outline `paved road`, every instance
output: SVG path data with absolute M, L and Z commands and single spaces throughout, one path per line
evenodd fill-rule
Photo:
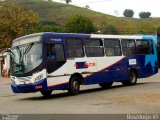
M 0 78 L 0 113 L 15 113 L 13 114 L 31 113 L 44 114 L 49 113 L 54 114 L 58 113 L 63 114 L 75 114 L 80 113 L 85 114 L 89 113 L 93 114 L 108 113 L 106 114 L 113 113 L 123 114 L 128 113 L 160 113 L 160 73 L 156 75 L 148 78 L 138 80 L 138 84 L 134 86 L 125 87 L 123 86 L 119 83 L 115 83 L 112 88 L 104 90 L 103 90 L 97 85 L 83 86 L 82 85 L 80 94 L 76 96 L 68 96 L 67 91 L 54 91 L 52 96 L 51 97 L 51 98 L 46 99 L 42 97 L 40 93 L 19 94 L 15 94 L 11 92 L 10 85 L 10 80 L 8 79 Z

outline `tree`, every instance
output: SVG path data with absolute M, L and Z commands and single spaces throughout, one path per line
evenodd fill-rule
M 68 19 L 65 24 L 64 27 L 64 31 L 66 32 L 81 33 L 91 33 L 96 31 L 96 29 L 91 19 L 88 18 L 84 16 L 83 16 L 78 15 L 74 16 Z
M 73 1 L 71 0 L 63 0 L 68 4 Z
M 129 9 L 125 9 L 125 11 L 123 13 L 124 16 L 127 17 L 133 17 L 134 13 L 134 11 Z
M 0 44 L 0 51 L 5 48 L 8 47 L 10 47 L 12 40 L 20 36 L 25 35 L 27 31 L 30 32 L 32 31 L 32 27 L 34 27 L 37 23 L 38 25 L 39 20 L 38 19 L 38 15 L 32 11 L 21 6 L 15 4 L 9 0 L 5 1 L 0 3 Z
M 88 9 L 90 8 L 89 5 L 85 5 L 85 8 Z
M 151 12 L 140 12 L 139 15 L 140 18 L 149 18 L 151 16 Z

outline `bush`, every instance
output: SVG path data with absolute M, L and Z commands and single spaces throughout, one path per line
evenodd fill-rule
M 74 16 L 68 19 L 65 24 L 64 26 L 64 30 L 65 32 L 80 33 L 88 33 L 88 34 L 92 33 L 96 31 L 96 29 L 91 19 L 88 18 L 84 16 L 83 16 L 78 15 Z

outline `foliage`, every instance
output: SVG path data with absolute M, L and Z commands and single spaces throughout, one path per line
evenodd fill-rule
M 44 20 L 40 21 L 40 22 L 34 29 L 35 31 L 33 32 L 61 32 L 62 30 L 62 26 L 56 23 L 55 21 L 51 20 Z
M 77 16 L 70 17 L 66 22 L 64 26 L 64 32 L 68 32 L 79 33 L 88 33 L 88 34 L 96 31 L 96 29 L 91 19 L 88 18 L 84 16 L 76 15 Z
M 1 45 L 0 46 L 0 51 L 3 51 L 1 50 L 7 47 L 10 47 L 12 40 L 16 38 L 25 34 L 26 34 L 27 31 L 32 31 L 32 27 L 36 25 L 39 21 L 38 20 L 38 15 L 30 10 L 27 9 L 21 6 L 19 6 L 15 5 L 12 1 L 8 0 L 5 1 L 0 3 L 0 41 Z
M 125 11 L 123 13 L 124 16 L 127 17 L 133 17 L 134 13 L 134 11 L 129 9 L 125 9 Z
M 104 21 L 101 23 L 100 30 L 99 28 L 100 33 L 105 34 L 118 34 L 119 33 L 115 26 L 109 24 L 108 25 L 106 21 Z
M 43 25 L 48 25 L 57 26 L 58 25 L 55 21 L 47 19 L 46 20 L 42 20 L 39 22 Z
M 140 18 L 149 18 L 151 16 L 151 12 L 140 12 L 139 15 Z
M 118 32 L 116 28 L 112 25 L 108 25 L 104 30 L 103 33 L 106 34 L 118 34 Z
M 68 4 L 73 1 L 70 0 L 63 0 Z

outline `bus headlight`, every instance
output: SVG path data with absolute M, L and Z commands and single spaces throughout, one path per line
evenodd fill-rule
M 32 79 L 32 83 L 35 82 L 45 79 L 47 75 L 46 74 L 46 69 L 43 70 L 37 73 L 33 74 Z
M 44 79 L 43 74 L 38 75 L 35 79 L 35 82 L 39 81 L 43 79 Z

